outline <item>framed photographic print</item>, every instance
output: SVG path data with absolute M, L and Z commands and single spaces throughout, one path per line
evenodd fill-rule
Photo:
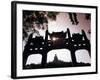
M 12 12 L 11 16 L 12 16 L 12 44 L 11 65 L 11 77 L 16 79 L 19 78 L 26 78 L 41 77 L 56 76 L 73 75 L 86 74 L 90 74 L 97 73 L 97 6 L 77 5 L 61 4 L 47 3 L 27 2 L 13 1 L 11 6 Z

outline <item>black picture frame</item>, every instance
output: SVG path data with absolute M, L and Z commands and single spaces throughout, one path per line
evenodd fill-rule
M 48 77 L 57 76 L 61 76 L 76 75 L 91 74 L 97 74 L 98 70 L 97 57 L 98 56 L 97 51 L 97 46 L 98 42 L 97 40 L 98 26 L 97 28 L 98 20 L 98 7 L 96 6 L 80 5 L 76 5 L 66 4 L 50 3 L 35 2 L 31 2 L 17 1 L 12 1 L 11 4 L 11 78 L 16 79 L 25 78 L 29 78 L 44 77 Z M 95 65 L 95 69 L 94 71 L 86 72 L 69 73 L 65 73 L 57 74 L 53 73 L 55 74 L 51 74 L 37 75 L 32 75 L 34 74 L 23 76 L 25 75 L 21 76 L 23 75 L 19 76 L 16 74 L 18 74 L 17 69 L 17 56 L 18 58 L 17 51 L 18 53 L 17 45 L 18 41 L 17 38 L 18 34 L 17 36 L 17 29 L 18 31 L 17 26 L 18 25 L 17 18 L 17 12 L 18 8 L 17 8 L 19 4 L 24 5 L 35 5 L 39 6 L 37 5 L 46 6 L 53 7 L 51 6 L 64 7 L 77 8 L 92 9 L 95 11 L 95 15 L 94 15 L 95 17 L 95 21 L 94 19 L 95 23 L 95 26 L 94 24 L 95 28 L 95 63 L 96 61 Z

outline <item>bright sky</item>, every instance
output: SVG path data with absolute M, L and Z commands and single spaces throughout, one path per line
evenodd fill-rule
M 65 49 L 60 49 L 56 50 L 52 50 L 48 52 L 47 60 L 47 64 L 48 62 L 52 62 L 54 60 L 55 54 L 56 54 L 59 60 L 66 62 L 71 62 L 72 60 L 71 59 L 71 55 L 69 50 Z

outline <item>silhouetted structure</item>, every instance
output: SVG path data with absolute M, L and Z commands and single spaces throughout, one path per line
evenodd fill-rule
M 53 62 L 56 63 L 58 62 L 58 58 L 56 54 L 55 54 Z
M 65 48 L 69 50 L 70 50 L 71 54 L 72 62 L 72 66 L 76 66 L 77 64 L 75 55 L 75 51 L 81 49 L 86 49 L 89 53 L 89 54 L 91 57 L 90 42 L 87 38 L 86 34 L 85 34 L 84 30 L 82 30 L 82 34 L 76 33 L 72 34 L 72 35 L 71 37 L 70 31 L 67 27 L 67 31 L 65 32 L 61 31 L 63 32 L 54 32 L 50 34 L 48 31 L 49 30 L 46 30 L 45 37 L 45 38 L 44 40 L 42 36 L 38 36 L 34 38 L 32 38 L 32 36 L 33 34 L 30 35 L 27 43 L 24 50 L 23 55 L 23 69 L 26 69 L 26 61 L 29 55 L 34 54 L 41 54 L 42 56 L 42 61 L 41 66 L 43 69 L 46 65 L 47 59 L 47 54 L 50 50 L 57 49 L 61 49 Z M 50 36 L 50 40 L 48 40 L 48 36 Z M 68 36 L 68 38 L 65 37 Z
M 67 13 L 69 14 L 69 18 L 72 23 L 72 24 L 76 24 L 76 26 L 79 22 L 77 18 L 77 14 L 75 13 Z

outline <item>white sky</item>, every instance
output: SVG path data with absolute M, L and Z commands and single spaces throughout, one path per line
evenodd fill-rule
M 72 60 L 71 59 L 71 55 L 69 50 L 65 49 L 60 49 L 56 50 L 52 50 L 48 52 L 47 59 L 47 63 L 50 62 L 52 62 L 54 59 L 56 53 L 58 59 L 65 62 L 71 62 Z
M 84 50 L 77 50 L 75 53 L 77 61 L 78 62 L 91 63 L 90 57 L 88 53 L 88 51 Z

